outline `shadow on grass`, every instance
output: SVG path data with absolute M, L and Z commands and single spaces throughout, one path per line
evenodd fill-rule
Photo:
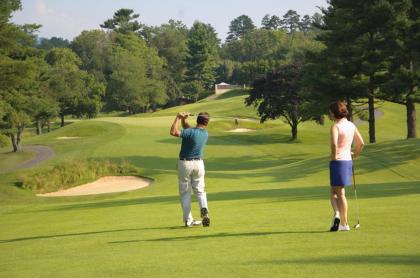
M 314 264 L 318 265 L 323 264 L 364 264 L 376 264 L 385 265 L 389 264 L 396 265 L 415 265 L 420 266 L 420 255 L 363 255 L 358 254 L 358 255 L 337 256 L 331 257 L 304 258 L 300 259 L 295 259 L 275 260 L 256 262 L 248 262 L 254 264 L 273 264 L 277 265 L 286 264 L 301 264 L 303 265 Z
M 355 161 L 355 164 L 358 170 L 359 168 L 361 173 L 366 173 L 379 170 L 386 168 L 391 168 L 398 165 L 406 163 L 407 161 L 414 160 L 420 158 L 420 140 L 416 139 L 411 140 L 402 140 L 383 143 L 372 145 L 367 146 L 367 149 L 364 151 L 363 156 L 360 160 Z
M 120 241 L 108 242 L 111 244 L 131 243 L 140 242 L 151 242 L 158 241 L 156 242 L 167 241 L 178 241 L 193 240 L 197 240 L 211 238 L 215 238 L 238 237 L 249 237 L 268 236 L 272 235 L 293 234 L 310 234 L 329 233 L 326 231 L 279 231 L 277 232 L 261 232 L 239 233 L 221 233 L 201 235 L 188 236 L 174 237 L 168 237 L 152 239 L 140 240 L 136 240 Z
M 302 155 L 296 156 L 288 156 L 280 158 L 274 157 L 268 155 L 254 156 L 244 156 L 234 157 L 230 156 L 205 159 L 206 169 L 209 177 L 228 179 L 248 178 L 271 177 L 273 182 L 282 181 L 284 182 L 308 176 L 315 173 L 328 169 L 329 157 L 321 157 L 309 159 L 302 159 L 308 155 Z M 359 174 L 370 174 L 375 171 L 387 169 L 405 178 L 405 175 L 391 168 L 399 165 L 403 165 L 408 162 L 420 158 L 420 140 L 406 140 L 402 141 L 392 142 L 368 146 L 362 157 L 355 162 L 356 172 Z M 167 158 L 152 156 L 132 156 L 126 158 L 129 162 L 150 172 L 149 176 L 160 171 L 176 171 L 177 158 Z M 242 170 L 248 172 L 240 172 Z
M 185 227 L 181 226 L 174 226 L 172 227 L 162 227 L 140 228 L 136 228 L 118 229 L 112 230 L 94 231 L 88 232 L 72 233 L 64 234 L 48 235 L 44 235 L 28 237 L 15 238 L 11 239 L 0 240 L 0 244 L 5 243 L 19 242 L 24 241 L 37 240 L 57 238 L 70 237 L 86 236 L 93 235 L 113 233 L 120 232 L 134 231 L 151 230 L 168 230 L 185 229 Z
M 307 187 L 287 188 L 271 189 L 221 192 L 211 193 L 207 194 L 209 202 L 256 199 L 255 200 L 263 199 L 268 202 L 287 202 L 296 201 L 319 200 L 329 200 L 329 186 L 318 186 L 316 187 Z M 95 209 L 139 205 L 143 205 L 159 203 L 179 203 L 179 196 L 157 196 L 155 197 L 148 197 L 128 199 L 118 200 L 110 200 L 86 203 L 73 204 L 69 205 L 59 206 L 41 211 L 64 211 L 86 209 Z M 391 197 L 414 194 L 420 194 L 420 187 L 417 181 L 412 182 L 372 184 L 362 184 L 358 186 L 358 195 L 360 200 L 371 198 Z M 351 189 L 348 189 L 347 195 L 352 199 L 352 194 Z
M 268 156 L 251 156 L 229 157 L 210 158 L 204 160 L 205 165 L 208 176 L 235 179 L 243 177 L 260 177 L 271 176 L 279 179 L 277 181 L 285 181 L 302 177 L 324 170 L 328 167 L 328 162 L 326 157 L 303 160 L 304 154 L 297 156 L 291 156 L 280 158 Z M 148 176 L 161 172 L 173 171 L 176 173 L 178 158 L 167 158 L 152 156 L 128 156 L 123 159 L 138 167 L 146 170 Z M 104 159 L 117 162 L 120 162 L 120 159 L 111 158 L 105 157 Z M 271 169 L 265 170 L 263 169 L 282 166 L 286 167 L 283 169 Z M 220 173 L 216 173 L 213 171 L 228 171 L 228 174 Z M 265 171 L 258 172 L 260 169 Z M 252 172 L 247 171 L 252 169 Z M 242 170 L 248 172 L 241 172 Z
M 293 157 L 275 158 L 267 156 L 263 157 L 245 156 L 239 157 L 232 157 L 207 159 L 205 162 L 206 167 L 208 173 L 214 177 L 218 175 L 215 171 L 227 171 L 230 173 L 227 175 L 221 175 L 228 179 L 230 175 L 236 176 L 235 179 L 239 177 L 247 177 L 262 176 L 268 174 L 264 169 L 269 168 L 283 166 L 289 164 L 298 162 L 302 160 L 299 156 Z M 257 170 L 264 170 L 265 172 L 267 174 L 258 173 L 254 175 L 249 172 L 233 172 L 236 171 L 240 171 L 242 170 L 249 170 L 253 171 Z M 310 174 L 311 172 L 307 173 Z
M 229 91 L 219 95 L 215 98 L 218 100 L 230 98 L 240 96 L 247 96 L 249 95 L 249 91 L 248 90 L 240 89 L 234 89 L 236 90 Z
M 246 146 L 251 145 L 261 145 L 282 143 L 283 144 L 298 144 L 301 142 L 298 140 L 292 140 L 289 134 L 276 134 L 246 133 L 230 133 L 225 135 L 210 136 L 207 145 L 228 146 L 233 146 L 242 145 Z M 179 140 L 174 140 L 171 138 L 166 138 L 164 139 L 156 140 L 157 143 L 174 144 L 180 144 Z
M 281 159 L 271 158 L 263 163 L 267 166 L 261 169 L 256 167 L 254 167 L 262 163 L 254 158 L 250 159 L 246 157 L 233 159 L 227 161 L 223 159 L 219 160 L 209 160 L 206 164 L 210 170 L 207 175 L 210 177 L 228 179 L 253 178 L 272 178 L 272 182 L 285 182 L 305 177 L 327 169 L 328 165 L 328 161 L 325 157 L 304 160 L 288 157 Z M 235 170 L 254 170 L 246 172 L 223 171 L 230 168 L 227 167 L 233 167 L 231 168 L 239 167 Z M 250 164 L 246 164 L 249 160 Z M 272 167 L 268 169 L 266 169 L 267 167 Z

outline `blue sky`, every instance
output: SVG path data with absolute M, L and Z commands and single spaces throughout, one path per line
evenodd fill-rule
M 216 30 L 220 39 L 224 40 L 231 20 L 238 16 L 245 14 L 251 17 L 258 27 L 264 14 L 283 16 L 290 9 L 295 10 L 301 15 L 307 14 L 311 15 L 319 10 L 317 6 L 327 6 L 327 0 L 22 0 L 23 10 L 15 13 L 12 19 L 16 24 L 31 23 L 37 23 L 43 25 L 39 33 L 39 37 L 48 37 L 57 36 L 72 39 L 84 30 L 99 29 L 99 25 L 112 16 L 114 12 L 120 8 L 130 8 L 140 15 L 140 21 L 145 24 L 155 26 L 166 22 L 170 19 L 182 20 L 189 28 L 195 20 L 211 24 Z

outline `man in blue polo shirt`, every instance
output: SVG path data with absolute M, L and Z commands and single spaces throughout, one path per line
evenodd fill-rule
M 208 213 L 207 197 L 204 189 L 205 185 L 204 179 L 205 171 L 203 159 L 204 157 L 204 148 L 208 138 L 208 133 L 206 128 L 210 119 L 208 112 L 200 112 L 197 117 L 197 124 L 195 128 L 191 128 L 186 121 L 190 113 L 184 112 L 178 113 L 171 127 L 170 134 L 173 136 L 182 138 L 182 141 L 178 164 L 178 178 L 182 209 L 183 209 L 183 219 L 186 227 L 202 225 L 207 228 L 210 224 L 210 219 Z M 202 221 L 194 220 L 191 213 L 191 190 L 193 190 L 198 199 Z M 183 129 L 180 131 L 180 124 L 182 124 Z

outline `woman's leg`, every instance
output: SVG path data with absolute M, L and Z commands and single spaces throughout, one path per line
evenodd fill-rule
M 348 225 L 347 215 L 347 211 L 348 209 L 344 186 L 336 186 L 334 187 L 334 191 L 337 195 L 338 199 L 338 206 L 340 213 L 340 224 L 344 226 L 344 225 Z
M 330 200 L 332 207 L 332 208 L 334 212 L 334 217 L 339 218 L 339 212 L 338 201 L 338 197 L 336 193 L 334 191 L 333 187 L 330 187 Z

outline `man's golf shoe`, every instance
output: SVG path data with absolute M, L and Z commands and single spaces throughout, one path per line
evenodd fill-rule
M 194 220 L 185 221 L 185 227 L 189 227 L 200 226 L 202 223 L 202 221 L 196 220 L 192 219 Z
M 203 208 L 202 207 L 201 212 L 202 223 L 204 227 L 209 227 L 210 225 L 210 219 L 209 217 L 207 208 Z

